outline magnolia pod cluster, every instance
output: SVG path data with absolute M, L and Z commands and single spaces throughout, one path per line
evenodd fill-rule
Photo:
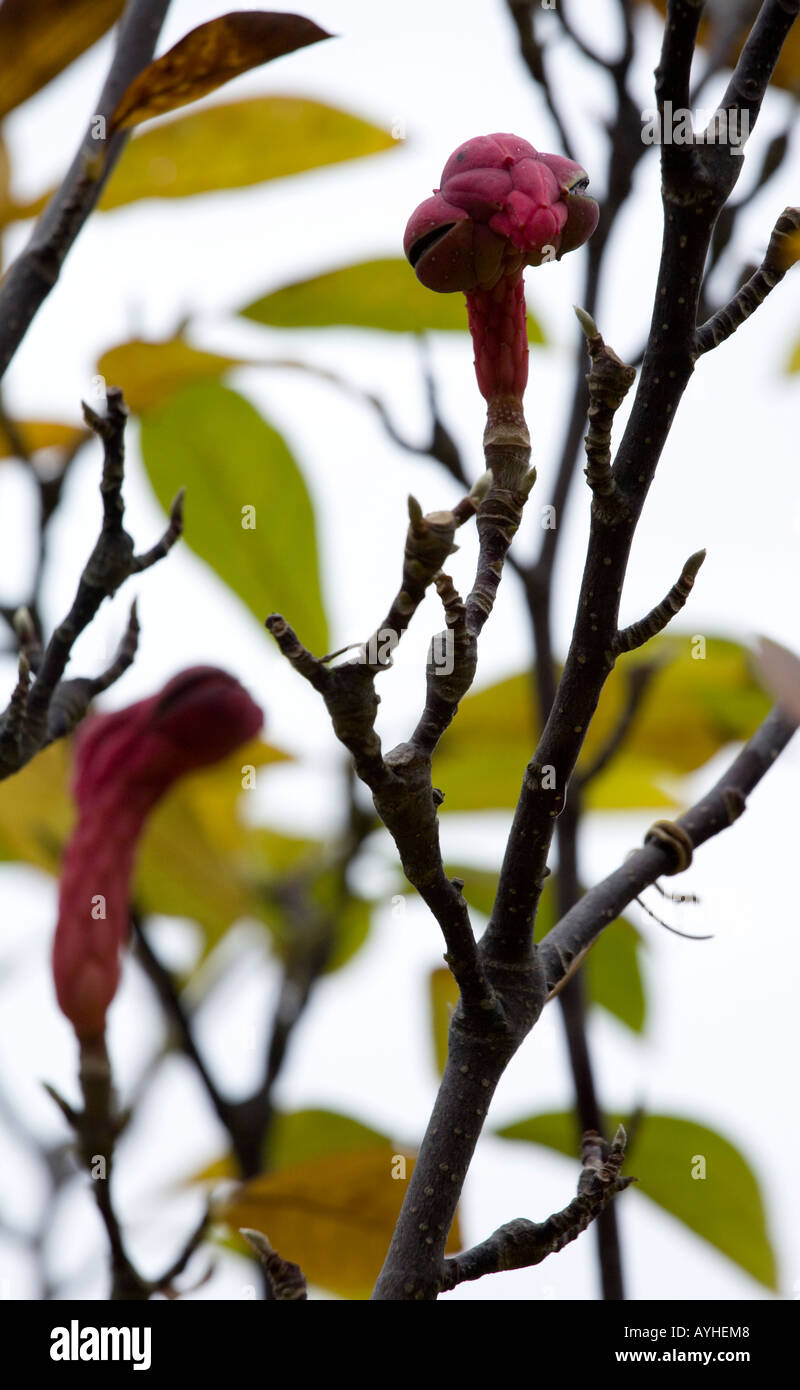
M 186 670 L 168 682 L 160 693 L 119 711 L 90 718 L 81 727 L 76 741 L 74 788 L 78 819 L 65 854 L 60 884 L 59 911 L 53 951 L 53 971 L 58 1002 L 82 1042 L 100 1036 L 104 1032 L 106 1012 L 119 984 L 120 952 L 128 936 L 131 882 L 137 847 L 151 810 L 177 779 L 221 759 L 255 735 L 263 724 L 262 712 L 235 678 L 216 668 L 201 666 Z
M 505 133 L 474 138 L 459 146 L 444 165 L 439 188 L 414 211 L 407 225 L 403 248 L 421 283 L 439 293 L 462 291 L 466 295 L 479 389 L 487 400 L 509 395 L 521 400 L 527 378 L 527 337 L 522 275 L 524 267 L 558 259 L 584 243 L 595 230 L 599 214 L 598 204 L 584 193 L 589 179 L 583 167 L 561 156 L 540 153 L 524 139 Z

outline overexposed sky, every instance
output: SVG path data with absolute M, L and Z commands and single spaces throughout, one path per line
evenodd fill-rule
M 196 345 L 255 357 L 302 356 L 383 397 L 402 432 L 422 439 L 428 428 L 417 351 L 409 338 L 347 330 L 281 332 L 232 319 L 233 311 L 280 284 L 364 257 L 399 254 L 407 216 L 435 185 L 449 152 L 470 135 L 510 130 L 553 152 L 559 139 L 517 53 L 515 35 L 501 0 L 408 0 L 400 7 L 355 0 L 323 0 L 299 9 L 339 36 L 241 78 L 210 101 L 276 92 L 318 98 L 406 134 L 390 153 L 232 193 L 143 203 L 93 218 L 5 378 L 7 407 L 22 416 L 78 419 L 100 352 L 132 336 L 168 336 L 188 312 Z M 798 945 L 794 850 L 799 749 L 793 745 L 755 794 L 744 820 L 702 849 L 680 888 L 700 894 L 702 906 L 670 920 L 715 939 L 692 946 L 631 911 L 647 938 L 648 1034 L 638 1041 L 603 1013 L 592 1015 L 591 1041 L 604 1104 L 680 1114 L 719 1129 L 749 1156 L 765 1189 L 785 1297 L 800 1290 L 797 1120 L 791 1100 Z M 680 626 L 687 633 L 722 633 L 748 642 L 759 631 L 798 649 L 798 407 L 800 380 L 782 370 L 800 331 L 800 273 L 794 272 L 732 340 L 700 362 L 677 418 L 636 537 L 621 618 L 630 623 L 664 595 L 689 554 L 704 545 L 709 553 Z M 366 949 L 343 971 L 322 984 L 296 1035 L 277 1093 L 281 1107 L 338 1107 L 410 1143 L 421 1135 L 435 1092 L 427 1016 L 427 972 L 441 960 L 441 942 L 424 909 L 391 915 L 390 847 L 378 838 L 360 871 L 387 896 Z M 95 671 L 114 647 L 135 592 L 144 633 L 135 666 L 103 701 L 110 708 L 147 694 L 178 668 L 206 659 L 232 669 L 266 708 L 268 737 L 295 752 L 300 764 L 269 773 L 260 809 L 280 827 L 326 834 L 341 760 L 319 697 L 293 673 L 256 622 L 185 546 L 106 605 L 77 648 L 74 671 Z M 394 448 L 369 408 L 300 373 L 245 369 L 229 378 L 290 441 L 318 507 L 320 549 L 334 646 L 365 638 L 399 578 L 409 490 L 431 511 L 457 501 L 458 488 L 440 466 Z M 6 929 L 0 945 L 0 1077 L 41 1134 L 62 1133 L 41 1079 L 74 1094 L 75 1049 L 48 982 L 56 886 L 26 868 L 2 867 Z M 186 1062 L 168 1062 L 118 1158 L 119 1205 L 134 1252 L 149 1269 L 173 1253 L 195 1210 L 167 1190 L 188 1167 L 216 1157 L 224 1139 Z M 533 353 L 526 405 L 539 477 L 518 542 L 522 555 L 537 546 L 569 399 L 583 252 L 527 274 L 529 299 L 551 342 Z M 631 1298 L 762 1298 L 761 1287 L 635 1192 L 618 1203 Z M 63 173 L 84 129 L 112 51 L 108 38 L 6 122 L 17 195 L 34 196 Z M 610 254 L 597 322 L 621 356 L 638 351 L 648 322 L 660 241 L 658 152 L 647 152 Z M 539 1220 L 571 1199 L 578 1167 L 544 1151 L 487 1139 L 480 1147 L 464 1194 L 464 1231 L 470 1244 L 518 1214 Z M 253 1084 L 277 973 L 258 938 L 241 929 L 250 953 L 199 1019 L 198 1040 L 234 1094 Z M 97 531 L 99 451 L 86 449 L 71 474 L 53 535 L 44 613 L 51 623 L 61 617 Z M 489 1125 L 569 1104 L 570 1084 L 556 1009 L 550 1008 L 500 1084 Z M 609 92 L 592 68 L 559 42 L 554 83 L 577 152 L 600 198 Z M 438 336 L 430 346 L 445 417 L 474 477 L 481 471 L 482 412 L 467 335 Z M 596 1291 L 593 1235 L 537 1268 L 460 1287 L 457 1299 L 592 1298 Z M 428 600 L 381 685 L 380 733 L 388 746 L 406 736 L 424 692 L 424 650 L 441 617 Z M 112 1013 L 110 1038 L 123 1092 L 150 1054 L 161 1027 L 149 988 L 131 967 Z M 480 647 L 479 686 L 523 668 L 531 656 L 527 620 L 518 581 L 508 572 Z M 784 168 L 747 209 L 719 275 L 726 285 L 741 262 L 760 260 L 779 211 L 799 198 L 800 152 L 792 147 Z M 22 467 L 0 469 L 0 596 L 19 599 L 33 514 Z M 561 544 L 553 608 L 559 650 L 569 641 L 588 528 L 588 492 L 578 479 Z M 654 818 L 646 812 L 588 817 L 580 849 L 587 883 L 613 869 Z M 78 1295 L 102 1295 L 90 1241 L 102 1250 L 100 1230 L 65 1241 L 90 1210 L 87 1194 L 66 1205 L 51 1238 Z M 445 854 L 492 867 L 498 862 L 511 815 L 475 818 L 442 816 Z M 22 1228 L 32 1221 L 42 1184 L 35 1165 L 0 1131 L 1 1213 Z M 129 428 L 128 525 L 143 549 L 164 521 L 140 464 L 135 423 Z M 608 0 L 573 0 L 569 13 L 598 47 L 613 51 L 616 6 Z M 158 51 L 220 10 L 205 0 L 174 0 Z M 660 23 L 643 15 L 647 44 L 633 76 L 637 100 L 650 107 Z M 0 1273 L 16 1298 L 34 1294 L 18 1244 L 0 1237 Z M 752 145 L 759 152 L 791 114 L 783 93 L 770 95 Z M 245 1268 L 231 1258 L 197 1297 L 239 1297 Z M 475 558 L 474 536 L 461 535 L 452 578 L 463 593 Z M 178 961 L 192 934 L 164 922 L 160 942 Z M 730 758 L 694 777 L 689 794 L 698 795 Z M 29 228 L 7 233 L 5 262 L 21 248 Z M 741 188 L 748 187 L 759 159 L 746 156 Z M 1 672 L 10 690 L 14 666 L 4 658 Z

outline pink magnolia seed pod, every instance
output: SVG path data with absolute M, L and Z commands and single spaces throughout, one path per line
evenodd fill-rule
M 473 138 L 458 147 L 444 166 L 440 187 L 413 212 L 405 231 L 404 250 L 421 283 L 437 292 L 462 291 L 466 294 L 479 388 L 488 401 L 500 396 L 522 397 L 527 378 L 527 340 L 522 279 L 523 267 L 555 259 L 583 244 L 594 232 L 600 211 L 596 202 L 583 194 L 589 178 L 581 166 L 560 156 L 541 153 L 522 138 L 505 133 Z
M 178 778 L 219 760 L 260 731 L 264 715 L 236 679 L 216 668 L 200 666 L 186 670 L 168 682 L 160 693 L 114 713 L 90 717 L 80 729 L 76 740 L 74 790 L 79 816 L 65 853 L 60 884 L 59 913 L 53 949 L 53 972 L 58 1003 L 82 1041 L 103 1035 L 107 1009 L 116 991 L 120 972 L 119 953 L 128 935 L 131 882 L 137 847 L 148 816 L 158 801 Z

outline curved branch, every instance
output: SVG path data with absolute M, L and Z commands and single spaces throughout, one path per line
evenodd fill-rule
M 620 1125 L 611 1146 L 592 1130 L 583 1135 L 583 1168 L 578 1186 L 578 1195 L 561 1211 L 553 1214 L 540 1224 L 521 1218 L 505 1224 L 484 1242 L 446 1261 L 440 1287 L 441 1292 L 450 1291 L 460 1283 L 477 1279 L 492 1273 L 535 1266 L 573 1241 L 602 1213 L 617 1194 L 629 1186 L 636 1179 L 618 1175 L 625 1155 L 626 1137 L 624 1128 Z
M 773 230 L 765 257 L 758 269 L 727 304 L 698 328 L 695 338 L 696 357 L 717 347 L 734 333 L 756 310 L 800 257 L 800 207 L 787 207 L 778 219 Z
M 624 864 L 586 893 L 548 934 L 539 946 L 539 959 L 544 972 L 550 996 L 557 991 L 580 962 L 604 928 L 617 918 L 626 906 L 661 876 L 675 872 L 676 849 L 664 836 L 649 838 L 645 844 L 626 858 Z M 744 811 L 747 796 L 758 784 L 790 741 L 798 725 L 777 706 L 770 713 L 716 784 L 676 822 L 679 832 L 687 837 L 693 850 L 730 826 Z
M 614 640 L 614 653 L 626 653 L 642 646 L 654 636 L 664 630 L 671 620 L 684 606 L 692 590 L 696 576 L 707 555 L 704 549 L 694 553 L 685 563 L 680 576 L 672 587 L 666 597 L 638 622 L 618 631 Z

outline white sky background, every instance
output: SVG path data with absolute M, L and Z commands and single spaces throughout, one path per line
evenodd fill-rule
M 407 338 L 340 330 L 288 333 L 231 321 L 231 312 L 279 284 L 360 258 L 399 253 L 407 215 L 433 189 L 450 150 L 471 135 L 510 130 L 553 152 L 559 143 L 500 0 L 407 0 L 403 6 L 321 0 L 297 8 L 340 36 L 243 77 L 210 101 L 274 92 L 316 97 L 407 132 L 406 145 L 388 154 L 225 195 L 145 203 L 93 218 L 6 377 L 8 408 L 21 415 L 77 419 L 100 351 L 131 336 L 167 336 L 190 311 L 198 346 L 254 356 L 303 356 L 382 396 L 403 432 L 422 439 L 428 427 L 415 347 Z M 794 852 L 799 751 L 793 746 L 753 796 L 744 820 L 704 848 L 681 886 L 702 896 L 699 909 L 666 909 L 672 922 L 716 937 L 697 946 L 674 938 L 639 914 L 647 942 L 648 1029 L 640 1042 L 602 1012 L 592 1015 L 591 1044 L 604 1105 L 680 1114 L 721 1130 L 751 1158 L 766 1193 L 785 1297 L 799 1296 L 797 1121 L 793 1097 L 798 940 Z M 636 537 L 621 618 L 632 622 L 663 596 L 692 550 L 709 551 L 680 630 L 749 639 L 760 630 L 798 649 L 797 379 L 781 373 L 800 328 L 800 272 L 794 272 L 734 339 L 700 363 L 680 410 Z M 144 631 L 135 667 L 105 699 L 106 708 L 132 702 L 187 664 L 208 660 L 232 669 L 266 707 L 268 737 L 299 754 L 300 765 L 263 778 L 261 810 L 284 829 L 330 833 L 340 759 L 320 700 L 289 668 L 255 621 L 184 546 L 106 606 L 78 646 L 74 672 L 95 671 L 113 649 L 135 592 Z M 388 849 L 381 843 L 362 868 L 388 895 L 367 948 L 341 973 L 322 983 L 297 1033 L 277 1092 L 281 1107 L 333 1106 L 413 1143 L 421 1135 L 435 1092 L 427 1011 L 427 972 L 442 959 L 436 927 L 418 907 L 392 918 Z M 302 374 L 248 369 L 231 378 L 292 444 L 318 507 L 320 541 L 333 644 L 363 639 L 398 583 L 409 490 L 430 510 L 454 503 L 459 490 L 442 468 L 394 448 L 369 409 Z M 43 1135 L 63 1133 L 41 1079 L 75 1094 L 75 1048 L 48 981 L 56 886 L 26 868 L 4 868 L 0 1066 L 4 1089 Z M 193 1202 L 166 1190 L 191 1165 L 215 1158 L 223 1139 L 187 1063 L 170 1060 L 119 1152 L 116 1192 L 133 1253 L 151 1271 L 171 1256 L 194 1215 Z M 582 252 L 528 275 L 529 298 L 552 344 L 533 353 L 526 405 L 539 477 L 518 543 L 523 554 L 537 545 L 570 395 Z M 634 1191 L 618 1202 L 630 1298 L 761 1299 L 764 1289 Z M 64 172 L 85 126 L 112 52 L 107 39 L 6 123 L 18 196 L 33 196 Z M 517 1214 L 539 1219 L 571 1199 L 579 1167 L 540 1148 L 484 1140 L 464 1192 L 464 1235 L 470 1244 Z M 638 350 L 648 321 L 660 241 L 657 153 L 651 150 L 636 174 L 636 193 L 617 229 L 598 317 L 604 336 L 623 356 Z M 199 1020 L 198 1039 L 231 1092 L 244 1094 L 255 1080 L 277 975 L 256 937 L 250 954 Z M 549 1010 L 504 1077 L 490 1114 L 493 1126 L 570 1103 L 571 1088 L 556 1009 Z M 53 536 L 45 612 L 50 623 L 62 616 L 97 531 L 99 451 L 85 449 L 72 473 Z M 540 1267 L 459 1287 L 455 1299 L 595 1298 L 594 1235 L 588 1235 Z M 554 86 L 597 197 L 611 94 L 593 69 L 561 42 Z M 477 477 L 483 419 L 467 335 L 438 337 L 431 347 L 445 418 Z M 424 650 L 441 617 L 428 601 L 381 686 L 380 731 L 388 746 L 404 737 L 424 692 Z M 103 1297 L 103 1239 L 86 1193 L 65 1206 L 51 1236 L 71 1295 Z M 161 1032 L 149 986 L 132 967 L 111 1015 L 110 1042 L 122 1091 L 135 1080 Z M 480 649 L 479 686 L 523 668 L 531 653 L 519 583 L 508 571 Z M 0 469 L 2 601 L 20 598 L 34 515 L 22 467 Z M 797 201 L 800 154 L 794 147 L 782 172 L 744 213 L 725 270 L 760 259 L 779 210 Z M 577 482 L 560 551 L 553 618 L 562 653 L 571 630 L 588 526 L 588 492 Z M 585 821 L 580 856 L 588 883 L 612 869 L 654 818 L 646 813 L 594 816 Z M 36 1220 L 43 1191 L 38 1165 L 0 1133 L 0 1215 L 24 1230 Z M 444 851 L 496 865 L 511 816 L 443 818 Z M 141 468 L 134 425 L 129 432 L 128 523 L 141 548 L 151 544 L 163 520 Z M 615 4 L 572 0 L 573 19 L 599 48 L 616 49 Z M 0 1282 L 7 1297 L 37 1297 L 29 1263 L 14 1240 L 0 1241 Z M 174 0 L 158 51 L 225 7 L 202 0 Z M 198 1298 L 240 1298 L 248 1267 L 227 1258 Z M 645 17 L 649 43 L 634 76 L 642 107 L 650 106 L 660 24 Z M 770 95 L 754 143 L 760 151 L 787 118 L 787 100 Z M 462 536 L 452 575 L 462 592 L 474 561 L 474 536 Z M 158 944 L 176 962 L 186 959 L 187 933 L 165 923 Z M 699 792 L 731 757 L 727 752 L 693 781 Z M 22 246 L 28 227 L 8 233 L 6 261 Z M 746 159 L 742 190 L 759 164 Z

